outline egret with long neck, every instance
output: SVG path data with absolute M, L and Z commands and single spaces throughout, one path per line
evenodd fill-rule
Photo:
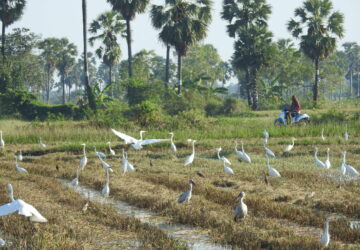
M 331 166 L 330 157 L 330 148 L 327 148 L 327 158 L 324 164 L 325 164 L 325 166 L 328 170 Z
M 192 195 L 192 191 L 193 185 L 196 185 L 191 178 L 189 181 L 189 190 L 181 194 L 177 201 L 179 203 L 187 202 L 188 203 L 191 199 Z
M 319 148 L 315 147 L 315 152 L 314 154 L 316 166 L 323 168 L 327 168 L 326 167 L 325 163 L 318 159 L 317 155 L 318 151 L 318 149 Z
M 176 153 L 177 151 L 176 145 L 175 145 L 173 140 L 174 134 L 173 132 L 168 133 L 171 135 L 170 142 L 170 147 L 173 152 Z
M 80 161 L 80 165 L 79 166 L 80 170 L 84 170 L 84 169 L 87 164 L 87 160 L 85 148 L 86 148 L 86 144 L 85 143 L 80 145 L 84 146 L 83 147 L 83 156 Z
M 323 232 L 320 238 L 320 242 L 323 247 L 327 247 L 328 246 L 330 242 L 330 238 L 329 229 L 330 218 L 327 218 L 325 224 L 323 231 Z
M 3 133 L 4 132 L 0 131 L 0 146 L 3 150 L 5 146 L 5 143 L 3 139 Z
M 248 212 L 248 210 L 247 206 L 244 202 L 245 194 L 245 192 L 240 192 L 236 200 L 240 201 L 239 202 L 239 204 L 235 207 L 234 214 L 234 220 L 235 222 L 241 219 L 245 218 Z
M 192 154 L 187 157 L 184 162 L 184 166 L 186 166 L 192 163 L 193 163 L 195 156 L 195 144 L 196 140 L 188 139 L 188 142 L 192 142 Z

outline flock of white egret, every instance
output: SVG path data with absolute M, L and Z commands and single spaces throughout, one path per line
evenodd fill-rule
M 13 193 L 13 189 L 11 184 L 7 184 L 10 200 L 11 202 L 0 206 L 0 217 L 17 212 L 22 216 L 30 217 L 30 221 L 37 222 L 47 222 L 47 219 L 42 216 L 33 206 L 21 200 L 14 200 Z M 136 139 L 121 132 L 111 129 L 116 136 L 123 140 L 125 144 L 130 144 L 133 149 L 140 150 L 146 145 L 162 142 L 170 142 L 170 149 L 176 154 L 177 149 L 173 139 L 174 137 L 174 132 L 168 133 L 171 135 L 170 139 L 143 139 L 143 134 L 147 131 L 140 131 L 140 139 Z M 103 152 L 98 152 L 95 146 L 93 146 L 95 154 L 98 158 L 101 165 L 105 171 L 105 184 L 101 191 L 103 197 L 108 197 L 110 193 L 110 172 L 114 172 L 109 164 L 105 162 L 106 156 Z M 275 178 L 280 178 L 281 174 L 274 168 L 270 167 L 270 158 L 276 158 L 274 153 L 267 145 L 270 137 L 266 129 L 263 132 L 263 141 L 264 153 L 267 160 L 266 165 L 268 171 L 268 175 Z M 245 192 L 240 192 L 236 200 L 240 203 L 234 208 L 234 221 L 246 218 L 248 211 L 247 205 L 244 202 Z M 71 182 L 72 185 L 78 185 L 80 172 L 84 170 L 88 162 L 86 154 L 86 144 L 81 144 L 83 148 L 83 153 L 79 164 L 76 168 L 76 176 Z M 342 161 L 340 168 L 340 176 L 348 175 L 358 177 L 360 173 L 354 168 L 346 163 L 346 151 L 344 151 Z M 330 154 L 330 149 L 327 147 L 327 157 L 324 163 L 318 157 L 318 148 L 314 147 L 315 151 L 314 157 L 316 166 L 320 168 L 331 169 Z M 123 174 L 130 171 L 135 171 L 134 166 L 129 162 L 127 153 L 122 149 L 121 165 L 120 172 Z M 220 155 L 222 148 L 220 147 L 216 149 L 218 160 L 222 162 L 225 174 L 234 174 L 233 169 L 229 166 L 232 163 L 224 156 Z M 241 152 L 237 149 L 239 143 L 235 142 L 235 154 L 244 162 L 249 164 L 253 163 L 250 157 L 245 151 L 243 141 L 241 141 Z M 179 203 L 190 202 L 192 195 L 193 185 L 196 185 L 192 179 L 189 179 L 189 189 L 185 192 L 181 194 L 177 201 Z M 327 218 L 323 232 L 320 238 L 320 243 L 326 248 L 330 241 L 329 226 L 330 218 Z M 190 171 L 195 158 L 195 146 L 196 140 L 188 139 L 188 142 L 192 144 L 192 153 L 185 158 L 183 166 L 190 166 Z M 29 173 L 26 169 L 20 167 L 18 162 L 23 160 L 22 152 L 20 150 L 19 153 L 15 158 L 15 166 L 17 171 L 21 173 Z M 294 148 L 296 138 L 292 138 L 292 144 L 286 145 L 283 152 L 288 153 Z M 4 149 L 5 145 L 2 131 L 0 131 L 0 147 Z M 115 152 L 111 147 L 111 143 L 107 142 L 110 155 L 116 156 Z M 46 146 L 39 137 L 39 146 L 46 149 Z M 346 141 L 350 138 L 346 128 L 344 138 Z M 324 133 L 324 129 L 322 129 L 320 138 L 325 141 Z M 3 243 L 0 238 L 0 245 Z

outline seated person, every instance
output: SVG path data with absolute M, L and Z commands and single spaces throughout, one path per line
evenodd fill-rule
M 295 117 L 297 114 L 301 112 L 301 107 L 300 103 L 296 97 L 297 96 L 292 96 L 292 105 L 291 103 L 290 109 L 287 110 L 287 119 L 289 120 L 292 118 L 290 117 Z

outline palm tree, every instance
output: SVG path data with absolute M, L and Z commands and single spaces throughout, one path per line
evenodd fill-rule
M 60 46 L 60 42 L 59 39 L 55 38 L 47 38 L 38 43 L 38 48 L 42 50 L 42 51 L 41 55 L 44 60 L 45 64 L 45 70 L 47 74 L 46 91 L 46 97 L 47 103 L 49 103 L 51 87 L 51 79 L 55 70 L 58 58 L 56 57 L 59 53 Z
M 0 19 L 2 23 L 2 44 L 1 51 L 3 58 L 4 61 L 5 59 L 5 40 L 6 42 L 5 35 L 5 31 L 6 27 L 17 21 L 22 16 L 23 12 L 23 10 L 26 4 L 26 0 L 2 0 L 0 4 Z
M 131 27 L 130 22 L 135 18 L 136 14 L 141 13 L 145 11 L 147 5 L 149 4 L 150 0 L 107 0 L 112 6 L 114 11 L 118 11 L 126 22 L 126 35 L 128 50 L 128 72 L 130 79 L 133 75 L 132 70 L 132 55 L 131 42 L 132 38 L 131 33 Z
M 274 51 L 274 46 L 271 41 L 272 37 L 272 33 L 267 30 L 267 21 L 271 11 L 271 7 L 266 2 L 266 0 L 224 0 L 222 14 L 221 12 L 222 18 L 228 21 L 227 29 L 229 36 L 237 39 L 234 46 L 235 50 L 232 60 L 233 66 L 237 69 L 245 72 L 246 90 L 249 105 L 254 110 L 258 109 L 258 101 L 257 78 L 258 73 L 263 66 L 267 66 Z
M 85 87 L 90 108 L 95 112 L 96 112 L 96 102 L 94 94 L 90 86 L 88 73 L 87 44 L 87 4 L 86 0 L 82 0 L 82 13 L 83 21 L 82 19 L 83 29 L 83 43 L 84 51 L 83 49 L 84 65 L 84 69 Z
M 172 20 L 166 24 L 162 26 L 162 30 L 159 36 L 170 45 L 174 47 L 177 53 L 178 59 L 178 86 L 177 93 L 181 94 L 182 76 L 182 57 L 186 56 L 190 46 L 200 41 L 206 37 L 208 26 L 211 20 L 211 12 L 212 0 L 195 0 L 191 1 L 183 0 L 165 0 L 165 4 L 169 7 L 166 11 L 161 11 L 166 16 L 167 16 Z
M 313 88 L 313 96 L 314 106 L 316 106 L 318 101 L 319 91 L 319 87 L 318 83 L 319 79 L 319 62 L 325 59 L 335 51 L 337 38 L 342 38 L 344 33 L 343 22 L 344 24 L 344 15 L 337 11 L 331 13 L 333 6 L 331 0 L 306 0 L 303 4 L 303 6 L 295 9 L 295 17 L 298 17 L 298 20 L 292 19 L 288 22 L 288 29 L 292 34 L 293 37 L 300 38 L 300 48 L 302 52 L 314 62 L 315 68 L 315 80 Z
M 170 52 L 171 46 L 170 48 L 171 33 L 169 27 L 173 26 L 173 19 L 169 10 L 170 9 L 166 9 L 166 6 L 156 5 L 152 5 L 151 11 L 150 14 L 153 26 L 157 29 L 162 29 L 160 33 L 159 34 L 159 39 L 165 44 L 167 49 L 166 54 L 165 79 L 166 87 L 168 87 L 169 80 L 170 56 Z
M 356 70 L 360 55 L 360 48 L 358 44 L 354 42 L 347 42 L 342 45 L 344 48 L 345 54 L 349 64 L 348 69 L 348 73 L 350 80 L 350 84 L 349 82 L 350 88 L 350 97 L 352 97 L 353 93 L 353 79 L 354 71 Z
M 60 38 L 59 48 L 60 48 L 57 55 L 58 60 L 56 66 L 57 69 L 61 78 L 62 89 L 63 93 L 62 100 L 62 104 L 65 104 L 65 90 L 66 78 L 68 73 L 74 65 L 75 63 L 75 58 L 77 54 L 77 50 L 76 46 L 72 43 L 69 42 L 67 38 L 62 38 L 61 40 Z
M 95 20 L 91 23 L 89 31 L 95 35 L 89 39 L 91 45 L 93 46 L 96 40 L 101 40 L 103 45 L 99 47 L 96 51 L 97 56 L 102 59 L 104 64 L 109 67 L 109 80 L 108 87 L 112 82 L 112 67 L 119 63 L 120 58 L 121 54 L 121 50 L 119 44 L 117 43 L 117 39 L 116 35 L 121 34 L 124 36 L 125 30 L 125 25 L 122 18 L 114 11 L 109 11 L 102 14 Z M 113 96 L 113 88 L 111 88 L 111 96 Z

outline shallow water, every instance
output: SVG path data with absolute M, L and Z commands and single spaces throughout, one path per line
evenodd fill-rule
M 73 186 L 70 181 L 61 179 L 60 181 L 70 188 L 79 193 L 82 198 L 108 205 L 115 208 L 122 215 L 139 219 L 141 222 L 148 223 L 161 229 L 174 238 L 187 244 L 191 249 L 198 250 L 221 250 L 232 249 L 212 243 L 211 239 L 209 234 L 203 230 L 188 226 L 171 222 L 170 218 L 160 216 L 150 211 L 133 206 L 125 202 L 103 197 L 99 191 L 79 185 L 77 186 Z

